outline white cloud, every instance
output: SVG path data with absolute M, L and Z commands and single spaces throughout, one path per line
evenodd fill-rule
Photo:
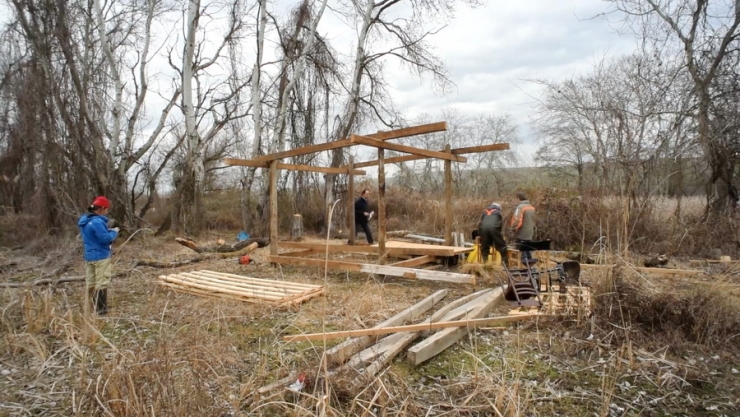
M 621 36 L 603 19 L 596 17 L 599 13 L 607 12 L 608 5 L 602 2 L 588 2 L 580 0 L 523 0 L 516 2 L 489 2 L 486 6 L 472 9 L 460 5 L 454 20 L 430 40 L 437 54 L 446 64 L 456 88 L 444 97 L 430 89 L 428 80 L 420 80 L 402 69 L 396 69 L 386 78 L 391 81 L 393 94 L 399 109 L 411 116 L 422 114 L 436 114 L 444 108 L 454 108 L 469 116 L 510 113 L 520 129 L 523 145 L 520 153 L 524 155 L 524 162 L 531 163 L 533 154 L 536 149 L 534 137 L 527 125 L 534 110 L 538 87 L 526 80 L 542 78 L 555 80 L 568 78 L 586 71 L 604 56 L 615 56 L 632 52 L 635 47 L 635 40 L 628 36 Z M 388 65 L 389 70 L 395 67 Z

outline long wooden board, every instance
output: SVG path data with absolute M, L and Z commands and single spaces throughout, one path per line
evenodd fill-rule
M 693 275 L 700 274 L 705 274 L 706 272 L 702 270 L 673 269 L 667 268 L 655 268 L 649 267 L 629 266 L 624 267 L 628 270 L 632 269 L 637 271 L 661 274 Z M 581 269 L 609 269 L 614 267 L 614 264 L 601 265 L 595 264 L 581 264 Z
M 447 295 L 448 290 L 440 290 L 427 297 L 421 301 L 405 309 L 374 327 L 379 328 L 398 325 L 415 319 L 425 312 L 430 309 Z M 349 357 L 377 340 L 369 335 L 362 335 L 359 337 L 348 340 L 338 345 L 333 347 L 325 352 L 326 356 L 328 362 L 334 364 L 343 364 Z
M 347 362 L 347 365 L 359 371 L 363 367 L 362 373 L 372 376 L 383 366 L 396 356 L 400 351 L 411 343 L 418 337 L 429 332 L 416 331 L 414 332 L 404 332 L 394 333 L 386 337 L 374 345 L 369 347 L 355 355 Z M 477 304 L 476 300 L 483 295 L 492 289 L 486 289 L 463 297 L 455 300 L 445 305 L 434 313 L 431 317 L 418 324 L 425 324 L 443 321 L 448 321 L 457 320 L 465 313 L 457 314 L 458 309 L 465 311 L 465 306 Z
M 335 168 L 331 167 L 319 167 L 307 165 L 278 163 L 277 168 L 294 171 L 313 172 L 335 174 L 348 174 L 348 169 L 340 167 Z M 241 166 L 265 168 L 270 168 L 270 163 L 269 162 L 232 158 L 224 158 L 223 161 L 225 165 L 234 166 Z M 357 169 L 352 171 L 352 175 L 366 175 L 366 171 Z
M 371 329 L 365 329 L 309 334 L 284 336 L 283 340 L 288 342 L 311 341 L 340 338 L 387 334 L 404 332 L 428 331 L 455 328 L 453 329 L 467 328 L 471 329 L 482 325 L 501 324 L 525 320 L 539 316 L 538 312 L 526 312 L 521 314 L 516 314 L 504 316 L 469 319 L 455 321 L 431 323 L 427 323 Z M 442 350 L 455 342 L 453 341 L 446 345 Z
M 430 158 L 435 158 L 460 162 L 467 162 L 467 158 L 449 153 L 440 152 L 393 143 L 381 141 L 370 137 L 358 135 L 352 135 L 350 139 L 353 144 L 360 144 L 374 147 L 380 149 L 386 149 L 418 155 Z
M 447 272 L 398 267 L 387 265 L 363 264 L 350 262 L 329 260 L 292 257 L 274 256 L 270 255 L 268 258 L 269 262 L 283 264 L 287 264 L 322 267 L 326 266 L 331 269 L 395 276 L 410 279 L 450 282 L 461 284 L 470 284 L 475 285 L 476 281 L 476 275 Z
M 205 270 L 167 275 L 161 275 L 158 280 L 160 285 L 181 291 L 188 292 L 198 295 L 217 296 L 230 299 L 237 299 L 242 301 L 262 303 L 284 306 L 292 305 L 323 294 L 324 286 L 254 278 Z
M 346 147 L 354 145 L 349 138 L 320 144 L 306 146 L 262 156 L 254 158 L 250 161 L 255 161 L 266 162 L 302 155 Z M 376 140 L 387 140 L 429 133 L 444 131 L 447 129 L 447 122 L 438 122 L 429 124 L 416 126 L 372 134 L 365 135 Z
M 447 257 L 453 256 L 469 252 L 473 248 L 468 248 L 439 245 L 387 240 L 385 250 L 390 256 L 405 255 L 415 255 L 420 256 L 425 255 Z M 322 253 L 354 253 L 378 254 L 380 249 L 378 244 L 370 245 L 365 245 L 329 244 L 317 242 L 289 242 L 285 241 L 279 243 L 279 247 L 297 249 L 310 249 Z
M 432 335 L 421 342 L 411 347 L 408 351 L 407 358 L 410 364 L 417 365 L 435 356 L 459 340 L 467 334 L 470 328 L 483 324 L 498 324 L 525 319 L 518 316 L 508 316 L 499 318 L 483 319 L 493 307 L 496 304 L 504 299 L 504 288 L 498 287 L 480 299 L 480 304 L 466 315 L 466 319 L 455 322 L 449 322 L 458 324 L 446 326 L 451 327 L 440 331 Z M 443 323 L 435 323 L 440 328 L 444 328 Z M 467 325 L 469 321 L 473 325 Z M 480 320 L 473 321 L 475 318 Z
M 436 256 L 426 255 L 415 257 L 415 258 L 408 259 L 390 264 L 390 266 L 403 267 L 417 267 L 423 265 L 427 263 L 436 262 Z
M 510 149 L 509 143 L 502 143 L 500 144 L 496 144 L 452 149 L 452 153 L 455 155 L 486 152 L 491 151 L 506 150 Z M 417 160 L 426 159 L 427 157 L 419 155 L 412 155 L 414 154 L 385 158 L 384 163 L 389 164 L 405 162 Z M 353 168 L 361 168 L 375 166 L 380 162 L 377 160 L 372 160 L 370 161 L 362 162 L 353 164 Z M 346 168 L 348 166 L 342 166 L 342 168 Z M 438 151 L 443 153 L 443 150 Z

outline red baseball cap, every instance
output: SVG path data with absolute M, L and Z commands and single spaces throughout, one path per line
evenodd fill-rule
M 91 205 L 96 206 L 104 208 L 109 208 L 110 206 L 110 201 L 104 196 L 97 196 Z

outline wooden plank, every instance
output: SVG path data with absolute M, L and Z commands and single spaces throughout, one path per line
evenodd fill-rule
M 420 244 L 409 242 L 404 242 L 392 240 L 386 241 L 386 250 L 390 256 L 403 255 L 411 255 L 452 256 L 471 251 L 473 248 L 463 248 L 451 246 Z M 345 245 L 329 244 L 328 249 L 330 253 L 379 253 L 379 245 Z M 323 253 L 326 249 L 326 243 L 310 242 L 280 242 L 279 247 L 303 249 L 311 249 Z
M 281 169 L 293 171 L 314 172 L 332 174 L 348 174 L 348 169 L 345 167 L 319 167 L 301 164 L 294 164 L 278 163 L 278 169 Z M 270 162 L 258 161 L 252 159 L 248 160 L 235 158 L 224 158 L 223 161 L 225 165 L 234 166 L 242 166 L 264 168 L 270 168 Z M 355 175 L 366 175 L 366 171 L 362 170 L 353 169 L 352 174 Z
M 269 214 L 270 254 L 273 255 L 277 255 L 278 251 L 278 241 L 279 237 L 278 230 L 277 184 L 277 178 L 278 174 L 277 167 L 278 162 L 273 160 L 270 164 L 269 205 Z
M 285 248 L 308 249 L 316 251 L 320 253 L 325 253 L 328 245 L 328 249 L 329 253 L 349 253 L 378 254 L 378 247 L 369 245 L 358 245 L 332 244 L 326 245 L 325 243 L 311 242 L 280 242 L 279 246 Z
M 287 286 L 283 285 L 278 281 L 274 281 L 269 285 L 241 280 L 234 280 L 233 278 L 225 277 L 217 273 L 209 274 L 201 272 L 196 275 L 186 273 L 177 275 L 201 281 L 218 285 L 224 284 L 239 288 L 243 288 L 263 292 L 267 294 L 281 294 L 286 301 L 295 298 L 308 294 L 323 290 L 323 286 L 311 286 L 303 288 L 295 286 Z
M 503 150 L 508 150 L 510 147 L 508 143 L 503 143 L 501 144 L 496 144 L 470 147 L 458 148 L 452 149 L 452 154 L 456 155 Z M 386 164 L 392 164 L 412 161 L 417 160 L 425 159 L 428 157 L 417 155 L 404 155 L 400 156 L 392 157 L 384 159 Z M 354 164 L 354 169 L 376 166 L 378 163 L 377 159 L 376 160 L 368 161 Z M 444 150 L 440 150 L 439 152 L 444 152 Z
M 409 268 L 413 267 L 417 267 L 423 265 L 427 263 L 435 262 L 437 258 L 431 255 L 424 255 L 421 256 L 405 260 L 390 264 L 390 266 L 405 267 Z
M 314 259 L 294 257 L 274 256 L 269 254 L 268 258 L 269 262 L 273 263 L 306 266 L 314 266 L 323 268 L 325 264 L 330 269 L 350 271 L 360 272 L 361 264 L 353 262 L 340 261 L 330 260 L 326 261 L 323 259 Z
M 196 272 L 204 272 L 218 274 L 219 276 L 230 277 L 242 280 L 247 279 L 251 281 L 264 283 L 266 285 L 270 285 L 282 288 L 285 287 L 289 288 L 309 290 L 318 288 L 322 288 L 322 285 L 312 284 L 308 284 L 290 281 L 281 281 L 269 279 L 256 278 L 227 273 L 211 271 L 212 270 L 202 270 Z
M 480 153 L 494 151 L 506 150 L 510 149 L 510 143 L 499 143 L 497 144 L 493 144 L 477 146 L 469 147 L 458 148 L 452 149 L 452 153 L 456 155 L 475 153 Z
M 431 308 L 447 295 L 447 290 L 441 290 L 436 292 L 417 303 L 405 309 L 377 325 L 373 328 L 379 328 L 398 325 L 415 319 Z M 361 337 L 351 339 L 329 349 L 325 353 L 328 363 L 335 364 L 342 364 L 351 356 L 365 347 L 369 344 L 374 342 L 378 339 L 367 335 L 360 335 Z
M 283 341 L 289 342 L 312 341 L 328 340 L 339 338 L 378 335 L 404 332 L 427 331 L 443 329 L 455 330 L 464 329 L 466 334 L 468 330 L 484 325 L 502 324 L 526 320 L 537 317 L 541 314 L 535 311 L 504 316 L 480 318 L 432 323 L 427 323 L 399 326 L 343 331 L 297 335 L 287 335 L 283 337 Z M 460 338 L 456 339 L 440 350 L 440 352 L 448 347 Z
M 702 270 L 673 269 L 667 268 L 656 268 L 646 267 L 630 266 L 626 266 L 626 270 L 634 270 L 644 272 L 670 275 L 668 274 L 686 275 L 705 274 L 706 272 Z M 615 265 L 580 264 L 582 269 L 609 269 L 614 267 Z
M 356 368 L 365 363 L 375 360 L 380 356 L 388 349 L 392 349 L 403 340 L 409 339 L 406 345 L 411 343 L 417 337 L 427 332 L 399 332 L 386 337 L 376 344 L 355 355 L 348 361 L 347 365 Z M 435 312 L 432 316 L 419 324 L 423 324 L 444 321 L 455 320 L 461 316 L 454 315 L 453 311 L 461 306 L 466 304 L 492 290 L 486 289 L 463 297 L 452 301 Z M 369 367 L 366 367 L 365 372 L 369 372 Z
M 354 145 L 349 138 L 315 145 L 310 145 L 289 150 L 253 158 L 252 161 L 259 161 L 266 162 L 302 155 L 346 147 Z M 446 122 L 439 122 L 430 124 L 422 125 L 366 135 L 366 137 L 382 141 L 428 133 L 432 133 L 446 130 L 447 126 Z
M 228 289 L 240 291 L 244 291 L 244 295 L 249 296 L 254 296 L 254 294 L 263 294 L 266 296 L 273 296 L 281 299 L 291 295 L 301 294 L 305 291 L 285 290 L 283 291 L 268 287 L 246 283 L 244 284 L 222 280 L 212 277 L 200 275 L 196 275 L 185 273 L 167 276 L 163 280 L 169 282 L 179 283 L 185 285 L 192 283 L 212 288 L 215 290 L 224 289 Z
M 445 244 L 449 246 L 453 244 L 452 233 L 452 222 L 453 218 L 452 209 L 452 175 L 451 160 L 444 160 L 444 175 L 445 197 Z M 451 154 L 451 147 L 448 143 L 445 147 L 445 152 Z
M 471 325 L 465 324 L 464 327 L 455 327 L 442 330 L 414 346 L 408 350 L 407 359 L 413 365 L 417 365 L 435 356 L 465 336 L 472 327 L 483 324 L 498 324 L 521 319 L 519 316 L 508 316 L 501 318 L 495 318 L 489 321 L 485 319 L 471 323 Z M 479 298 L 480 305 L 471 311 L 466 316 L 466 320 L 445 323 L 467 323 L 474 319 L 479 319 L 487 315 L 494 305 L 504 299 L 504 289 L 499 287 Z M 441 323 L 429 325 L 440 325 Z
M 276 306 L 279 305 L 277 302 L 260 298 L 250 298 L 224 293 L 201 290 L 194 288 L 179 285 L 167 282 L 160 281 L 158 285 L 169 288 L 178 292 L 204 297 L 212 298 L 225 299 L 255 304 Z
M 378 167 L 378 229 L 378 244 L 380 260 L 380 264 L 384 264 L 387 256 L 386 251 L 386 224 L 385 201 L 385 180 L 384 157 L 384 149 L 377 148 L 379 164 Z
M 307 256 L 313 255 L 318 253 L 317 251 L 310 249 L 306 249 L 308 250 L 303 250 L 279 253 L 280 256 L 296 257 Z
M 468 284 L 475 285 L 476 281 L 476 276 L 469 274 L 464 274 L 440 271 L 431 271 L 418 269 L 397 267 L 387 265 L 365 264 L 361 264 L 360 272 L 373 273 L 373 274 L 397 276 L 409 279 L 450 282 L 461 284 Z
M 190 280 L 173 277 L 169 277 L 165 282 L 177 284 L 184 287 L 213 292 L 216 293 L 222 293 L 240 296 L 247 298 L 257 298 L 274 301 L 279 301 L 285 298 L 281 295 L 273 295 L 261 294 L 261 293 L 238 288 L 234 289 L 227 286 L 221 287 L 216 287 L 209 284 L 203 284 Z
M 461 284 L 470 284 L 475 285 L 476 279 L 475 275 L 438 271 L 433 271 L 409 268 L 396 267 L 388 265 L 364 264 L 350 262 L 330 260 L 326 261 L 328 268 L 335 269 L 401 277 L 409 279 L 450 282 Z M 324 267 L 325 261 L 321 259 L 295 258 L 269 255 L 268 260 L 274 263 Z
M 351 154 L 349 157 L 348 172 L 349 172 L 348 179 L 348 189 L 347 196 L 348 194 L 347 209 L 348 226 L 349 236 L 348 242 L 351 246 L 355 244 L 355 236 L 356 232 L 355 227 L 355 218 L 354 201 L 355 197 L 354 184 L 354 177 L 353 173 L 354 167 L 354 158 Z
M 375 147 L 379 149 L 386 149 L 413 154 L 419 155 L 430 158 L 434 158 L 459 162 L 467 162 L 467 158 L 461 156 L 449 154 L 441 152 L 392 143 L 380 141 L 366 136 L 352 135 L 350 139 L 352 143 Z

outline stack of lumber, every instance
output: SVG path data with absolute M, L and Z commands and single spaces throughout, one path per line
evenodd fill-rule
M 401 325 L 416 319 L 429 310 L 447 294 L 446 290 L 438 291 L 425 299 L 372 328 L 355 330 L 285 336 L 284 341 L 320 340 L 349 337 L 351 338 L 326 351 L 326 359 L 331 365 L 354 369 L 361 377 L 373 377 L 393 359 L 420 337 L 427 337 L 408 349 L 407 360 L 411 365 L 418 365 L 430 359 L 462 339 L 471 329 L 484 324 L 505 323 L 522 320 L 538 316 L 537 312 L 517 314 L 499 317 L 486 317 L 493 307 L 504 300 L 504 288 L 482 290 L 455 300 L 443 306 L 422 322 L 410 325 Z M 382 335 L 388 336 L 378 339 Z
M 297 305 L 307 300 L 324 294 L 324 286 L 254 278 L 205 270 L 159 276 L 158 282 L 162 286 L 188 293 L 203 296 L 209 296 L 229 299 L 252 303 L 265 304 L 282 307 Z

